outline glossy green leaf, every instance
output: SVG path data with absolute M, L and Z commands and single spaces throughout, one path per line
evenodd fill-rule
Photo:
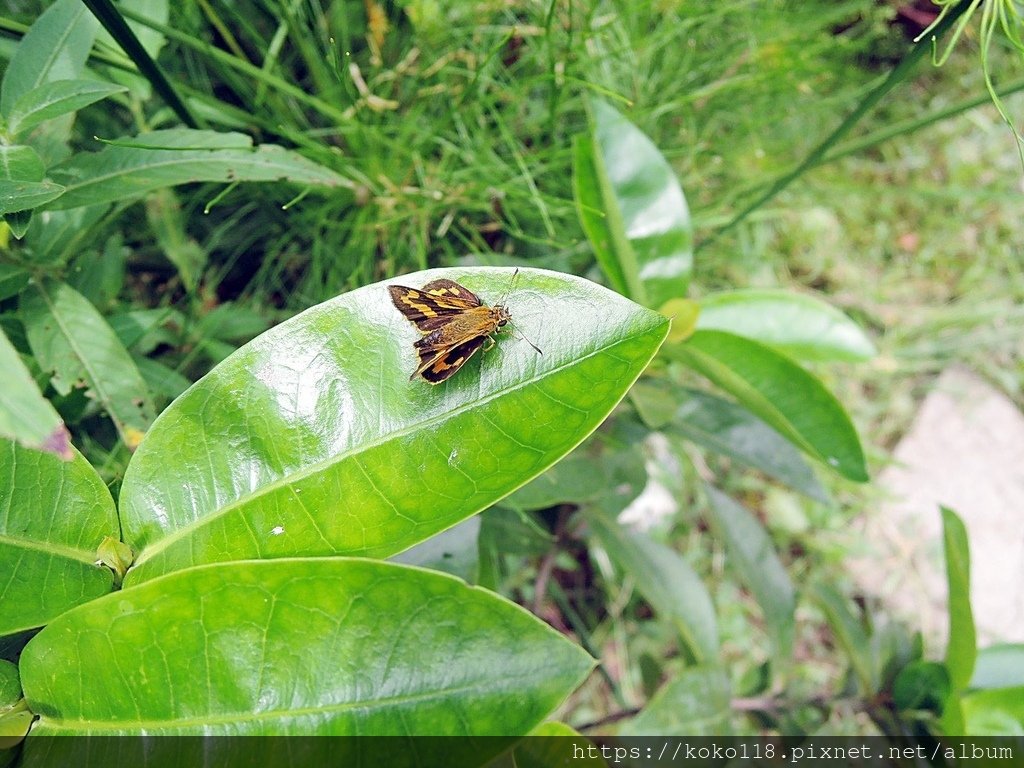
M 40 365 L 52 374 L 53 387 L 61 394 L 67 394 L 74 387 L 84 383 L 91 397 L 95 398 L 110 416 L 126 445 L 131 449 L 136 447 L 153 418 L 153 408 L 148 390 L 130 355 L 95 307 L 68 285 L 51 279 L 42 279 L 30 285 L 22 295 L 21 311 L 30 345 Z
M 594 510 L 587 518 L 591 531 L 618 566 L 635 581 L 637 589 L 650 604 L 660 619 L 671 623 L 679 633 L 683 642 L 698 663 L 713 664 L 719 657 L 719 644 L 715 609 L 705 585 L 683 557 L 670 548 L 642 534 L 630 532 L 617 523 L 613 515 L 603 510 Z
M 725 494 L 710 486 L 705 486 L 709 502 L 709 521 L 716 537 L 725 544 L 728 559 L 742 583 L 754 597 L 764 614 L 767 630 L 773 646 L 772 664 L 787 666 L 792 656 L 795 631 L 795 591 L 788 575 L 775 550 L 769 535 L 759 521 L 747 510 Z
M 784 355 L 756 342 L 722 331 L 697 331 L 685 343 L 665 347 L 666 353 L 702 374 L 714 383 L 737 398 L 739 402 L 806 453 L 830 466 L 846 478 L 861 482 L 868 480 L 863 452 L 856 431 L 842 406 L 817 378 Z
M 954 690 L 964 690 L 968 685 L 973 674 L 977 652 L 976 647 L 976 633 L 970 599 L 970 553 L 966 528 L 956 513 L 942 506 L 943 538 L 948 586 L 949 634 L 945 661 Z
M 731 402 L 699 390 L 671 386 L 663 383 L 642 380 L 632 389 L 631 396 L 642 418 L 653 427 L 678 435 L 700 446 L 729 457 L 756 469 L 815 500 L 827 502 L 828 496 L 814 472 L 793 445 L 749 411 Z
M 118 536 L 118 524 L 112 498 L 101 478 L 82 456 L 75 452 L 71 461 L 64 461 L 51 454 L 20 447 L 10 441 L 0 439 L 0 573 L 4 574 L 0 587 L 0 635 L 11 634 L 43 625 L 72 607 L 109 592 L 112 584 L 111 571 L 94 565 L 96 549 L 105 535 Z
M 678 181 L 666 160 L 647 136 L 607 103 L 596 99 L 592 103 L 592 135 L 578 138 L 574 143 L 574 189 L 579 217 L 599 263 L 615 289 L 650 307 L 660 307 L 671 299 L 684 297 L 692 270 L 693 244 L 692 226 L 686 201 Z
M 41 85 L 22 95 L 14 105 L 8 117 L 8 129 L 11 135 L 27 131 L 45 121 L 78 110 L 103 99 L 115 93 L 125 91 L 123 86 L 92 80 L 56 80 Z
M 0 711 L 10 708 L 21 698 L 21 692 L 20 677 L 17 666 L 13 663 L 4 659 L 0 659 Z
M 24 96 L 46 82 L 78 78 L 82 75 L 98 26 L 96 20 L 79 0 L 57 0 L 41 14 L 19 43 L 0 84 L 0 116 L 10 117 L 18 101 Z
M 874 346 L 861 328 L 842 312 L 813 296 L 778 290 L 740 290 L 711 294 L 701 299 L 697 329 L 724 331 L 758 341 L 800 359 L 812 361 L 865 361 L 877 354 Z
M 964 716 L 964 734 L 970 736 L 1009 736 L 1024 737 L 1024 686 L 981 691 L 963 696 L 960 701 Z M 988 764 L 996 764 L 1002 761 L 992 760 Z
M 1007 643 L 990 646 L 979 650 L 972 678 L 969 687 L 973 689 L 986 689 L 1004 687 L 1024 687 L 1024 643 Z
M 157 189 L 193 182 L 287 182 L 331 189 L 347 188 L 351 184 L 345 177 L 294 152 L 275 145 L 252 147 L 250 138 L 242 134 L 182 129 L 172 129 L 142 134 L 94 153 L 81 153 L 50 169 L 49 178 L 65 187 L 65 194 L 51 205 L 50 209 L 63 209 L 127 200 Z
M 662 687 L 636 717 L 624 724 L 618 733 L 623 736 L 720 736 L 730 734 L 730 684 L 727 674 L 718 667 L 693 667 L 685 670 Z
M 59 617 L 28 643 L 21 658 L 22 683 L 30 708 L 41 716 L 30 735 L 147 733 L 152 734 L 484 735 L 525 734 L 555 708 L 586 676 L 593 662 L 580 648 L 518 606 L 447 575 L 374 561 L 341 557 L 224 563 L 185 570 L 111 595 Z
M 27 447 L 49 452 L 65 459 L 71 459 L 70 436 L 62 420 L 53 407 L 43 396 L 17 351 L 1 328 L 0 331 L 0 368 L 4 373 L 4 384 L 0 389 L 0 437 L 15 441 Z
M 318 305 L 253 340 L 203 378 L 161 414 L 128 466 L 120 496 L 125 538 L 140 554 L 126 584 L 200 562 L 313 554 L 354 554 L 384 558 L 420 542 L 496 502 L 562 457 L 597 427 L 648 363 L 667 333 L 668 320 L 582 278 L 523 268 L 508 301 L 516 326 L 544 350 L 541 356 L 512 333 L 503 333 L 493 349 L 478 354 L 448 382 L 435 386 L 409 376 L 416 364 L 412 343 L 420 335 L 390 302 L 385 284 L 367 286 Z M 442 276 L 460 281 L 491 303 L 508 289 L 511 270 L 477 268 L 426 272 L 401 277 L 400 283 L 416 286 Z
M 34 208 L 57 198 L 63 193 L 63 187 L 48 181 L 39 182 L 13 181 L 5 179 L 0 179 L 0 216 Z

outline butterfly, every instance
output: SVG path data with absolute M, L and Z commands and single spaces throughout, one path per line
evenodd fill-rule
M 425 335 L 413 344 L 420 361 L 410 380 L 420 375 L 430 384 L 438 384 L 450 378 L 482 347 L 487 351 L 495 345 L 494 335 L 511 322 L 511 315 L 505 303 L 497 303 L 492 307 L 485 306 L 478 296 L 460 284 L 448 279 L 436 279 L 417 289 L 399 285 L 388 286 L 393 305 Z M 540 354 L 540 349 L 527 340 L 530 345 Z

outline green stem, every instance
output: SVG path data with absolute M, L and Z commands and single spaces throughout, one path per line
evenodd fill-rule
M 696 251 L 704 248 L 737 226 L 756 210 L 775 197 L 808 170 L 822 163 L 829 152 L 855 125 L 881 101 L 888 92 L 905 80 L 921 58 L 934 47 L 923 41 L 911 48 L 903 59 L 880 84 L 865 96 L 850 115 L 831 133 L 822 141 L 791 171 L 776 180 L 770 187 L 725 224 L 696 246 Z M 962 2 L 950 10 L 946 16 L 932 31 L 932 41 L 938 40 L 970 7 L 970 3 Z

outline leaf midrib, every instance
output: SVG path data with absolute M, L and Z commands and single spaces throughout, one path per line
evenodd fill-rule
M 133 570 L 142 566 L 181 539 L 186 538 L 195 530 L 261 496 L 309 477 L 324 469 L 397 439 L 419 431 L 433 424 L 441 423 L 507 394 L 534 384 L 621 344 L 649 333 L 659 325 L 652 325 L 644 330 L 623 337 L 596 349 L 585 356 L 575 358 L 562 365 L 508 387 L 494 391 L 488 395 L 382 436 L 375 440 L 330 457 L 260 487 L 211 512 L 197 515 L 187 524 L 169 533 L 158 541 L 143 548 L 135 562 Z

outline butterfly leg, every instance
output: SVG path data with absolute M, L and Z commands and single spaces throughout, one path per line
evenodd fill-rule
M 487 335 L 485 345 L 483 348 L 483 352 L 485 353 L 495 346 L 495 341 L 493 337 Z

